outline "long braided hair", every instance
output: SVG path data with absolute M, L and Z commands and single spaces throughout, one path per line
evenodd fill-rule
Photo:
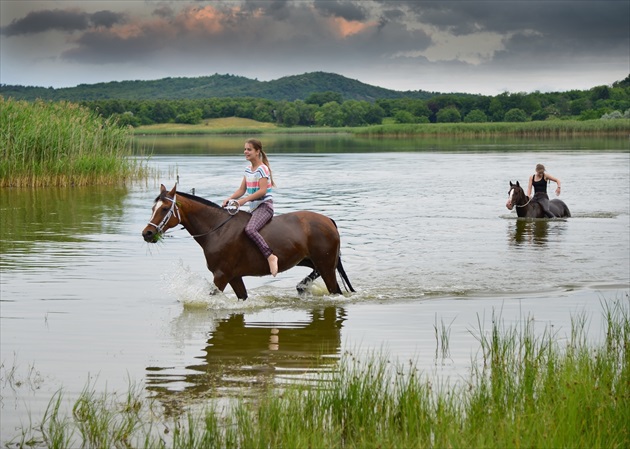
M 246 140 L 246 143 L 248 143 L 252 145 L 255 149 L 259 150 L 261 155 L 262 161 L 269 169 L 271 181 L 271 186 L 275 186 L 275 181 L 274 183 L 272 172 L 267 155 L 264 151 L 263 148 L 262 143 L 260 140 L 251 138 L 251 139 Z

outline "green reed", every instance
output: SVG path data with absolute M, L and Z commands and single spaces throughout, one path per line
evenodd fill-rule
M 513 123 L 503 122 L 481 123 L 450 123 L 428 124 L 389 124 L 353 129 L 355 134 L 367 136 L 377 136 L 400 137 L 421 135 L 444 136 L 477 137 L 508 136 L 531 137 L 625 135 L 630 134 L 630 119 L 618 119 L 616 120 L 591 120 L 587 121 L 553 120 Z
M 590 120 L 586 121 L 568 120 L 552 120 L 514 123 L 504 122 L 478 123 L 456 123 L 388 124 L 352 127 L 278 127 L 274 128 L 258 127 L 252 125 L 221 128 L 209 127 L 202 124 L 183 127 L 179 125 L 154 127 L 140 127 L 133 131 L 135 135 L 236 135 L 311 134 L 351 134 L 362 137 L 400 137 L 423 136 L 480 137 L 514 136 L 519 137 L 561 137 L 625 135 L 630 134 L 630 119 L 616 119 L 614 120 Z
M 165 417 L 156 402 L 144 399 L 142 389 L 132 387 L 126 397 L 108 394 L 98 396 L 88 387 L 73 407 L 72 418 L 62 416 L 59 397 L 55 395 L 40 427 L 29 427 L 11 442 L 12 446 L 63 447 L 230 448 L 297 448 L 330 447 L 361 448 L 442 448 L 568 447 L 577 448 L 630 448 L 630 362 L 627 355 L 630 342 L 630 300 L 626 298 L 604 303 L 604 334 L 599 342 L 587 343 L 588 318 L 582 314 L 572 321 L 570 336 L 561 336 L 545 328 L 542 333 L 535 331 L 535 320 L 528 317 L 516 325 L 506 326 L 500 315 L 493 313 L 491 326 L 487 330 L 482 322 L 472 333 L 480 344 L 480 358 L 474 360 L 470 378 L 456 383 L 432 381 L 411 362 L 403 364 L 391 361 L 383 354 L 375 353 L 360 357 L 345 352 L 334 372 L 321 375 L 317 384 L 272 386 L 258 399 L 242 398 L 221 409 L 209 407 L 202 411 L 189 411 L 178 417 Z
M 0 96 L 0 187 L 71 186 L 76 185 L 121 184 L 130 179 L 147 176 L 146 168 L 142 162 L 132 157 L 132 142 L 130 130 L 118 126 L 111 120 L 104 120 L 89 110 L 73 103 L 36 101 L 30 102 L 5 99 Z

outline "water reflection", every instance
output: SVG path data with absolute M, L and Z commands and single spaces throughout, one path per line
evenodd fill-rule
M 231 390 L 235 395 L 242 395 L 244 388 L 261 389 L 270 382 L 308 381 L 306 374 L 318 372 L 337 363 L 341 348 L 341 329 L 347 315 L 343 308 L 331 306 L 308 311 L 306 319 L 298 321 L 261 320 L 251 319 L 244 313 L 235 313 L 214 323 L 215 329 L 209 333 L 206 344 L 196 362 L 181 369 L 174 367 L 147 367 L 147 388 L 165 407 L 169 414 L 180 414 L 185 405 L 203 398 L 213 398 L 219 390 L 222 396 L 229 395 Z
M 565 148 L 572 150 L 598 148 L 602 150 L 625 148 L 623 137 L 612 137 L 592 139 L 581 137 L 577 139 L 566 137 L 549 137 L 537 139 L 514 136 L 505 137 L 424 136 L 391 138 L 359 136 L 348 133 L 346 134 L 269 134 L 264 136 L 264 144 L 267 151 L 273 154 L 359 153 L 438 151 L 491 151 L 504 152 L 508 148 L 518 147 L 522 151 L 540 151 L 557 150 Z M 137 135 L 134 139 L 136 150 L 142 154 L 148 152 L 158 155 L 176 154 L 195 155 L 242 155 L 242 146 L 245 139 L 242 135 L 195 135 L 167 136 Z
M 0 269 L 28 268 L 30 264 L 28 256 L 44 251 L 43 244 L 46 248 L 67 246 L 72 249 L 70 244 L 85 241 L 87 235 L 97 235 L 117 232 L 114 225 L 123 214 L 124 209 L 123 205 L 128 190 L 124 187 L 91 186 L 87 187 L 33 189 L 0 189 L 0 252 L 1 256 Z
M 517 219 L 515 225 L 511 231 L 511 242 L 516 245 L 525 244 L 531 244 L 544 246 L 548 243 L 549 222 L 548 220 L 538 219 Z
M 516 246 L 525 245 L 547 246 L 550 241 L 555 237 L 562 235 L 567 229 L 567 221 L 562 219 L 555 219 L 551 220 L 543 219 L 526 219 L 518 218 L 515 222 L 514 226 L 508 228 L 509 240 L 511 244 Z

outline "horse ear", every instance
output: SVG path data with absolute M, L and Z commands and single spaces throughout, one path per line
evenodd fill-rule
M 162 193 L 166 192 L 166 188 L 163 183 L 162 185 L 161 183 L 160 189 L 160 193 Z
M 171 197 L 175 195 L 176 191 L 177 183 L 175 183 L 175 184 L 169 193 L 169 194 Z
M 520 187 L 519 181 L 517 181 L 516 184 L 517 187 Z
M 511 180 L 509 181 L 510 187 L 511 187 L 515 186 L 514 185 Z

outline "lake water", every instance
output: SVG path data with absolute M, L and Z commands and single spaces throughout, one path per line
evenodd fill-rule
M 200 247 L 182 230 L 175 231 L 160 245 L 148 245 L 140 238 L 161 182 L 169 188 L 179 179 L 179 189 L 219 202 L 238 187 L 245 163 L 242 153 L 243 137 L 147 138 L 138 140 L 154 152 L 149 165 L 159 173 L 150 180 L 121 188 L 96 187 L 67 189 L 1 190 L 0 231 L 1 432 L 3 443 L 17 434 L 16 428 L 38 420 L 53 394 L 62 387 L 69 404 L 89 383 L 99 390 L 126 391 L 130 382 L 139 383 L 173 415 L 192 404 L 203 404 L 210 398 L 252 393 L 270 382 L 304 381 L 313 373 L 332 367 L 345 351 L 362 355 L 378 350 L 399 361 L 412 360 L 429 374 L 455 380 L 467 377 L 479 347 L 476 336 L 487 331 L 493 318 L 501 318 L 507 326 L 532 319 L 541 332 L 550 326 L 561 340 L 571 331 L 571 319 L 586 313 L 591 338 L 601 338 L 602 301 L 628 301 L 630 286 L 630 151 L 628 138 L 543 140 L 361 139 L 346 136 L 276 136 L 263 138 L 278 186 L 275 192 L 276 214 L 307 208 L 332 217 L 341 231 L 343 263 L 357 293 L 338 297 L 328 295 L 320 282 L 306 299 L 296 296 L 295 286 L 310 270 L 298 267 L 273 277 L 244 279 L 250 296 L 246 302 L 238 302 L 229 288 L 222 295 L 210 296 L 211 282 Z M 562 196 L 574 215 L 568 219 L 520 221 L 505 205 L 510 180 L 525 184 L 539 161 L 562 182 Z M 437 341 L 435 328 L 448 330 L 448 351 Z

